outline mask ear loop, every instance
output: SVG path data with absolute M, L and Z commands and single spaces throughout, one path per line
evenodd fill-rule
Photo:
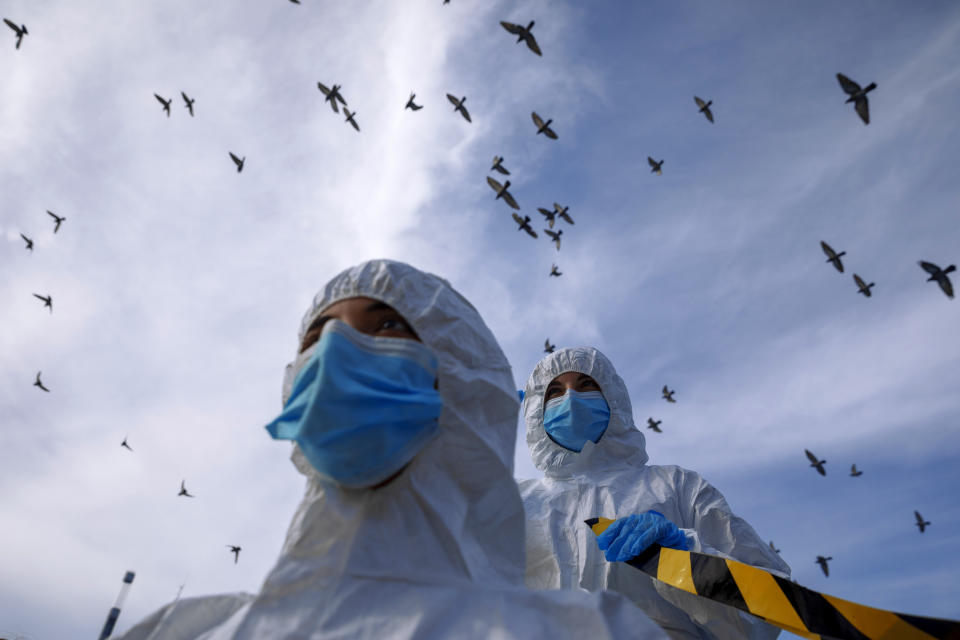
M 282 384 L 281 395 L 281 403 L 284 407 L 292 392 L 294 383 L 297 377 L 313 356 L 319 343 L 319 340 L 302 352 L 298 354 L 294 360 L 285 366 L 284 376 Z

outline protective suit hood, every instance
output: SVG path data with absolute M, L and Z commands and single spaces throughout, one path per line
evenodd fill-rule
M 382 576 L 386 570 L 396 577 L 430 579 L 431 575 L 449 578 L 451 571 L 466 579 L 523 582 L 522 508 L 512 480 L 517 400 L 511 369 L 497 342 L 473 306 L 443 279 L 398 262 L 377 259 L 341 272 L 319 292 L 302 320 L 294 354 L 313 320 L 334 303 L 348 298 L 368 297 L 388 304 L 401 314 L 439 361 L 438 386 L 443 402 L 439 434 L 392 483 L 375 490 L 344 490 L 322 482 L 295 444 L 292 462 L 308 479 L 307 491 L 288 532 L 281 559 L 264 588 L 276 587 L 305 577 L 331 579 L 339 575 Z M 398 531 L 416 532 L 417 543 L 396 554 Z M 291 363 L 284 378 L 283 401 L 298 370 Z M 291 573 L 283 568 L 289 559 Z
M 611 469 L 625 464 L 640 466 L 648 461 L 644 434 L 637 429 L 633 421 L 632 406 L 625 383 L 615 370 L 611 362 L 597 349 L 589 347 L 562 348 L 542 359 L 536 366 L 527 383 L 523 403 L 523 412 L 527 426 L 526 439 L 534 465 L 546 475 L 560 477 L 590 473 L 591 468 Z M 571 451 L 555 443 L 546 433 L 543 426 L 544 395 L 547 387 L 554 378 L 568 371 L 587 374 L 597 381 L 610 409 L 610 422 L 601 439 L 595 444 L 588 441 L 580 453 Z

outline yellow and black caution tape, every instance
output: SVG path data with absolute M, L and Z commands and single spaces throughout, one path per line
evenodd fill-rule
M 750 613 L 777 627 L 810 639 L 826 638 L 840 640 L 960 640 L 960 622 L 941 619 L 914 616 L 873 608 L 816 592 L 761 569 L 729 559 L 695 552 L 683 551 L 653 545 L 640 555 L 626 562 L 650 576 L 674 587 Z M 598 536 L 615 520 L 604 518 L 592 518 L 585 521 Z

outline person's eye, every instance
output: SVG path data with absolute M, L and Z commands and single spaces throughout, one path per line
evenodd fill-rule
M 301 353 L 317 342 L 327 318 L 323 318 L 316 323 L 309 329 L 305 335 L 301 345 L 300 352 Z
M 383 319 L 378 328 L 378 331 L 402 332 L 413 333 L 409 325 L 403 320 L 397 317 Z
M 547 390 L 544 397 L 545 401 L 547 401 L 557 397 L 561 397 L 563 390 L 558 387 L 552 387 Z
M 599 385 L 593 380 L 584 380 L 581 384 L 581 389 L 596 390 L 600 389 Z

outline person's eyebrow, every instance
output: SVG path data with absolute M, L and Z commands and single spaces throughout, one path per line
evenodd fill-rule
M 578 377 L 578 383 L 587 380 L 595 383 L 595 381 L 592 377 L 587 374 L 583 373 L 581 373 Z
M 391 311 L 395 312 L 395 309 L 383 302 L 379 301 L 373 301 L 365 308 L 365 312 L 384 311 Z

